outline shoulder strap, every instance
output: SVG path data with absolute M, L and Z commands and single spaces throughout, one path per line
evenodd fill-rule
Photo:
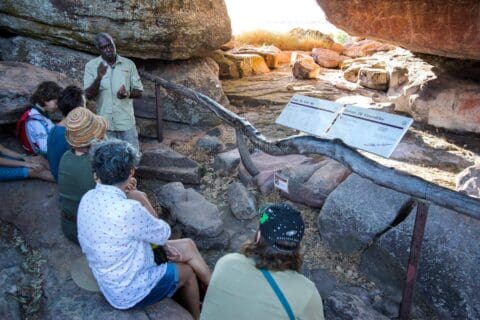
M 283 293 L 274 279 L 268 270 L 264 269 L 259 270 L 261 271 L 263 275 L 266 279 L 277 296 L 277 297 L 281 303 L 286 312 L 287 313 L 290 320 L 295 320 L 295 318 L 292 310 L 288 302 Z

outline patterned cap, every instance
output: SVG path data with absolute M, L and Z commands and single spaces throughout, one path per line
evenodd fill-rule
M 286 204 L 270 204 L 260 210 L 259 228 L 264 239 L 277 250 L 282 251 L 291 251 L 284 248 L 284 247 L 281 248 L 277 245 L 279 241 L 287 241 L 300 245 L 304 232 L 304 223 L 300 212 Z
M 84 107 L 78 107 L 69 112 L 66 118 L 66 139 L 69 144 L 74 147 L 83 147 L 88 146 L 96 139 L 100 140 L 104 138 L 107 127 L 107 121 L 101 116 L 96 115 L 88 109 Z

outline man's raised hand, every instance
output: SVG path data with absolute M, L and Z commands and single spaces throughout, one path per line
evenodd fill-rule
M 108 66 L 107 63 L 103 62 L 101 62 L 98 67 L 97 70 L 97 77 L 101 79 L 106 74 Z

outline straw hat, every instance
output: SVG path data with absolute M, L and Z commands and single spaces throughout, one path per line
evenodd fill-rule
M 84 107 L 78 107 L 74 109 L 67 115 L 65 124 L 66 128 L 66 139 L 69 144 L 74 147 L 84 147 L 88 146 L 96 139 L 100 140 L 104 138 L 107 127 L 107 121 L 101 116 L 96 115 L 88 109 Z

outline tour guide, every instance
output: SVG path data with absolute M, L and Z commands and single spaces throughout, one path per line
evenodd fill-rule
M 143 89 L 135 64 L 129 59 L 117 55 L 115 44 L 111 36 L 106 33 L 99 33 L 95 38 L 95 45 L 101 55 L 87 63 L 85 67 L 84 78 L 84 84 L 87 99 L 96 99 L 97 113 L 105 118 L 108 123 L 108 129 L 107 136 L 110 138 L 116 138 L 129 142 L 139 151 L 138 135 L 135 124 L 133 105 L 133 99 L 141 97 Z

